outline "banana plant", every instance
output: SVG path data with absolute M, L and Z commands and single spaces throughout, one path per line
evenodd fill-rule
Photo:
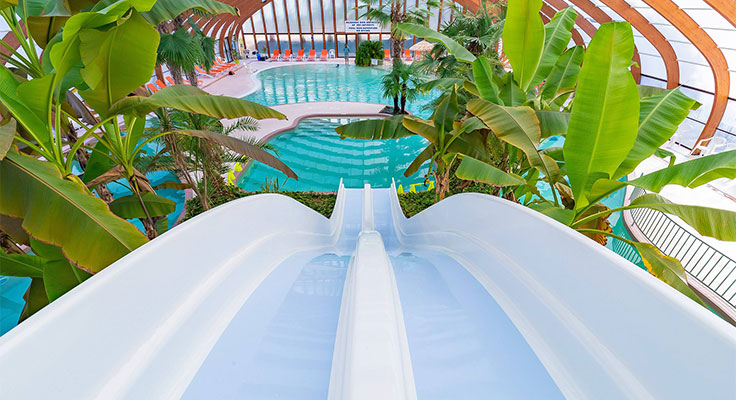
M 622 180 L 647 158 L 665 153 L 659 148 L 672 136 L 691 110 L 700 105 L 676 89 L 666 91 L 637 87 L 629 70 L 634 47 L 632 31 L 628 22 L 602 24 L 586 50 L 579 46 L 568 48 L 570 30 L 576 16 L 573 10 L 561 10 L 543 29 L 539 11 L 542 2 L 535 0 L 509 0 L 504 36 L 504 50 L 514 70 L 503 75 L 495 73 L 480 58 L 464 60 L 473 64 L 473 81 L 466 81 L 462 86 L 474 96 L 467 103 L 468 115 L 479 119 L 499 140 L 501 146 L 515 149 L 525 156 L 514 160 L 527 168 L 520 174 L 529 184 L 508 188 L 530 200 L 524 204 L 557 220 L 602 243 L 609 237 L 620 239 L 636 248 L 650 272 L 697 302 L 703 303 L 687 284 L 687 275 L 678 260 L 665 256 L 654 246 L 621 238 L 610 231 L 607 219 L 612 212 L 636 208 L 649 208 L 678 216 L 701 234 L 723 240 L 736 240 L 736 213 L 712 208 L 674 204 L 656 193 L 669 184 L 696 187 L 721 177 L 736 178 L 736 151 L 712 155 L 674 165 L 629 181 Z M 458 170 L 458 177 L 493 184 L 504 178 L 494 174 L 496 165 L 465 157 Z M 654 192 L 640 197 L 623 207 L 608 209 L 600 201 L 629 184 Z M 539 145 L 547 135 L 566 135 L 563 147 L 541 150 Z M 541 180 L 550 185 L 554 199 L 546 199 L 528 188 Z M 451 54 L 455 49 L 450 39 L 436 34 L 427 38 L 443 43 Z M 417 34 L 427 28 L 405 25 L 401 28 Z
M 3 254 L 1 274 L 31 277 L 33 282 L 26 296 L 25 317 L 147 241 L 146 236 L 124 218 L 142 218 L 149 222 L 174 210 L 169 200 L 156 195 L 145 175 L 136 170 L 134 162 L 151 139 L 141 140 L 146 117 L 152 110 L 166 107 L 223 118 L 250 116 L 254 118 L 285 118 L 282 114 L 263 106 L 243 100 L 211 95 L 195 88 L 171 87 L 151 97 L 129 96 L 153 75 L 159 35 L 150 22 L 164 17 L 167 10 L 218 7 L 215 1 L 182 1 L 162 0 L 158 17 L 151 16 L 155 1 L 123 0 L 92 3 L 28 2 L 21 0 L 17 6 L 3 3 L 2 16 L 7 19 L 24 52 L 12 52 L 3 60 L 12 67 L 0 66 L 0 111 L 3 117 L 0 126 L 0 232 L 11 238 L 15 245 L 4 249 L 17 253 L 20 244 L 30 247 L 35 255 Z M 184 135 L 200 137 L 275 167 L 294 178 L 296 174 L 272 155 L 249 143 L 204 131 L 170 130 L 159 135 Z M 121 199 L 108 205 L 87 188 L 120 178 L 128 182 L 134 197 Z M 73 172 L 74 155 L 90 150 L 95 158 L 81 177 Z M 35 48 L 37 44 L 44 49 L 42 57 L 36 57 Z M 146 226 L 150 238 L 156 235 L 154 228 Z M 27 25 L 29 35 L 18 28 Z M 45 32 L 33 26 L 45 26 Z

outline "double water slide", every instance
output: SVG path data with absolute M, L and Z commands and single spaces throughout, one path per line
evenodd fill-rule
M 274 193 L 252 196 L 222 205 L 175 228 L 113 264 L 0 338 L 0 399 L 434 399 L 736 399 L 736 329 L 619 256 L 550 219 L 515 203 L 480 194 L 457 194 L 407 220 L 403 215 L 394 189 L 345 189 L 341 184 L 332 218 L 327 219 L 292 199 Z

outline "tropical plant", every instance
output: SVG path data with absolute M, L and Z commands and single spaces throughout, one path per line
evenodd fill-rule
M 358 66 L 371 66 L 371 59 L 383 59 L 383 43 L 379 41 L 361 41 L 356 52 L 355 64 Z
M 400 24 L 399 29 L 440 43 L 459 60 L 471 64 L 472 78 L 459 83 L 470 95 L 463 112 L 451 122 L 465 127 L 464 132 L 470 136 L 478 132 L 488 132 L 487 140 L 477 144 L 488 156 L 480 158 L 460 148 L 453 157 L 463 158 L 456 172 L 459 178 L 483 182 L 500 188 L 500 195 L 520 202 L 557 220 L 602 243 L 606 237 L 615 237 L 635 247 L 651 273 L 696 301 L 703 303 L 687 284 L 687 275 L 678 260 L 662 255 L 656 247 L 616 236 L 610 230 L 607 219 L 611 213 L 625 209 L 648 208 L 676 215 L 704 235 L 723 240 L 736 240 L 736 213 L 705 207 L 674 204 L 655 193 L 668 184 L 696 187 L 718 178 L 736 176 L 736 150 L 684 162 L 626 182 L 621 180 L 648 157 L 663 153 L 659 148 L 673 135 L 690 110 L 699 105 L 678 90 L 638 90 L 630 71 L 634 45 L 630 24 L 624 22 L 602 24 L 586 50 L 580 47 L 568 48 L 576 13 L 571 9 L 560 10 L 545 27 L 539 15 L 542 0 L 509 0 L 503 36 L 504 49 L 513 69 L 512 73 L 495 71 L 486 57 L 477 57 L 448 37 L 420 25 Z M 360 135 L 350 124 L 337 129 L 342 136 L 369 138 L 389 138 L 422 122 L 406 117 L 394 117 L 392 123 L 374 124 Z M 627 184 L 655 192 L 640 197 L 624 207 L 609 210 L 600 201 Z M 565 135 L 564 147 L 543 148 L 543 141 L 554 135 Z M 445 155 L 424 151 L 417 159 L 447 159 Z M 550 188 L 546 196 L 537 187 L 543 183 Z M 448 96 L 455 96 L 456 89 L 448 89 Z
M 293 172 L 271 154 L 252 144 L 205 130 L 171 129 L 150 138 L 142 139 L 146 116 L 154 110 L 168 108 L 203 114 L 216 118 L 286 118 L 281 114 L 264 106 L 238 99 L 210 95 L 196 88 L 173 86 L 147 98 L 139 88 L 153 75 L 159 36 L 153 26 L 190 8 L 203 8 L 213 12 L 233 8 L 211 0 L 180 1 L 168 0 L 136 2 L 109 0 L 93 3 L 20 2 L 17 7 L 3 2 L 2 14 L 23 51 L 17 51 L 3 41 L 10 54 L 3 59 L 14 68 L 0 66 L 0 98 L 2 118 L 0 130 L 0 236 L 3 250 L 0 274 L 32 277 L 33 282 L 26 296 L 25 317 L 147 241 L 146 237 L 124 218 L 142 218 L 149 237 L 157 236 L 154 218 L 171 210 L 171 202 L 157 195 L 145 176 L 135 167 L 147 143 L 161 137 L 178 135 L 203 138 L 273 166 L 294 177 Z M 110 180 L 123 180 L 133 192 L 132 197 L 117 199 L 109 205 L 92 193 L 88 187 L 104 187 Z M 35 255 L 19 254 L 20 245 L 29 245 Z M 44 50 L 40 59 L 35 51 L 37 45 Z M 90 158 L 82 163 L 80 153 Z M 84 170 L 82 175 L 75 171 L 78 166 Z M 21 26 L 29 27 L 26 35 Z M 129 96 L 134 91 L 142 95 Z
M 425 3 L 426 8 L 411 5 L 404 0 L 392 0 L 384 2 L 381 0 L 359 0 L 356 9 L 361 12 L 359 18 L 366 18 L 380 22 L 383 25 L 389 25 L 391 29 L 390 38 L 390 52 L 393 59 L 400 59 L 404 43 L 408 36 L 405 32 L 398 29 L 396 24 L 404 22 L 410 22 L 418 24 L 425 24 L 431 14 L 431 9 L 439 7 L 439 3 L 434 0 L 430 0 Z
M 383 98 L 393 98 L 394 107 L 393 114 L 406 114 L 406 103 L 413 101 L 424 92 L 423 85 L 424 81 L 423 76 L 417 67 L 411 64 L 406 64 L 399 60 L 394 58 L 392 70 L 382 78 Z

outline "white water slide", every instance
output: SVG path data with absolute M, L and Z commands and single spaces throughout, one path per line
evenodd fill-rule
M 330 220 L 289 198 L 274 194 L 253 196 L 228 203 L 187 222 L 143 246 L 57 300 L 0 339 L 0 398 L 5 399 L 462 399 L 736 399 L 736 329 L 614 253 L 534 211 L 494 197 L 474 194 L 455 195 L 408 220 L 403 216 L 394 189 L 341 189 Z

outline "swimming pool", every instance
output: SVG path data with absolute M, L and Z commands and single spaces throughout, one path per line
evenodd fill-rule
M 392 99 L 382 97 L 381 80 L 389 69 L 374 67 L 359 67 L 352 65 L 318 64 L 305 64 L 303 65 L 283 66 L 266 69 L 259 72 L 255 75 L 260 84 L 253 93 L 248 94 L 245 99 L 269 106 L 302 102 L 331 101 L 344 101 L 377 103 L 392 105 Z M 407 110 L 413 114 L 426 118 L 431 115 L 432 110 L 424 107 L 439 95 L 438 91 L 432 91 L 407 104 Z
M 369 182 L 372 187 L 385 188 L 390 186 L 392 178 L 405 186 L 423 181 L 428 169 L 428 162 L 416 173 L 410 177 L 404 177 L 403 173 L 419 153 L 427 146 L 428 142 L 420 136 L 411 136 L 395 140 L 375 140 L 340 139 L 334 129 L 338 126 L 350 122 L 348 118 L 315 118 L 302 120 L 295 129 L 276 136 L 267 142 L 277 150 L 279 158 L 293 169 L 300 180 L 289 180 L 280 172 L 261 163 L 252 162 L 237 183 L 240 187 L 248 191 L 258 191 L 269 182 L 279 179 L 280 190 L 306 191 L 335 191 L 342 177 L 345 187 L 358 188 Z

